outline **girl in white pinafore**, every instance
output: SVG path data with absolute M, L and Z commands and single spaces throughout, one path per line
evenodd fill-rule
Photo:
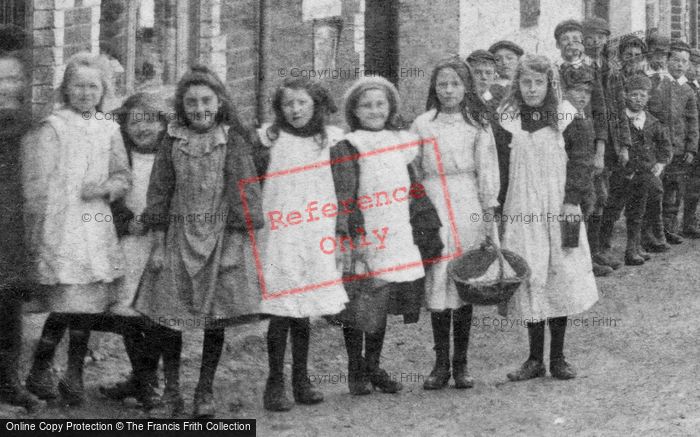
M 109 202 L 123 197 L 130 187 L 130 172 L 126 153 L 118 125 L 102 112 L 105 98 L 111 85 L 111 75 L 106 59 L 80 52 L 69 60 L 59 92 L 65 105 L 51 114 L 36 132 L 26 138 L 23 144 L 23 177 L 25 196 L 25 220 L 32 261 L 33 280 L 40 285 L 33 310 L 51 313 L 45 324 L 35 355 L 34 364 L 27 379 L 27 388 L 41 398 L 48 399 L 57 396 L 51 373 L 51 365 L 56 347 L 69 325 L 71 330 L 66 374 L 59 384 L 59 390 L 68 404 L 81 404 L 84 399 L 82 374 L 84 357 L 87 351 L 92 314 L 103 313 L 115 303 L 117 293 L 114 285 L 124 274 L 124 259 L 111 218 Z
M 316 83 L 302 78 L 288 78 L 276 91 L 272 104 L 275 114 L 275 123 L 262 126 L 258 132 L 260 142 L 253 151 L 258 173 L 262 178 L 262 201 L 266 224 L 258 233 L 256 245 L 259 256 L 261 286 L 263 290 L 261 313 L 272 315 L 267 332 L 269 373 L 264 394 L 264 408 L 273 411 L 288 411 L 293 405 L 285 396 L 284 371 L 284 358 L 288 335 L 291 330 L 292 354 L 293 358 L 292 381 L 294 400 L 301 404 L 314 404 L 323 401 L 323 395 L 311 385 L 307 373 L 310 327 L 309 317 L 337 314 L 343 310 L 348 299 L 341 280 L 342 274 L 336 263 L 336 255 L 324 253 L 321 246 L 322 239 L 336 237 L 336 218 L 322 216 L 321 209 L 327 203 L 338 204 L 330 164 L 330 147 L 342 138 L 342 130 L 325 124 L 328 114 L 337 110 L 327 90 Z M 302 222 L 295 225 L 281 225 L 269 217 L 276 211 L 285 217 L 293 211 L 302 211 Z M 316 220 L 307 221 L 306 206 L 317 201 Z
M 575 377 L 575 370 L 564 360 L 563 349 L 567 317 L 586 311 L 599 299 L 591 263 L 585 228 L 581 225 L 578 248 L 562 248 L 561 216 L 581 216 L 580 207 L 564 203 L 567 157 L 562 133 L 578 111 L 570 104 L 560 100 L 556 68 L 543 56 L 526 55 L 521 59 L 514 82 L 518 87 L 501 108 L 502 127 L 512 133 L 509 184 L 504 210 L 505 216 L 510 218 L 506 227 L 502 246 L 524 257 L 532 271 L 529 282 L 520 287 L 511 300 L 510 307 L 515 315 L 528 322 L 530 356 L 520 369 L 508 375 L 509 379 L 516 381 L 542 376 L 546 373 L 543 361 L 544 325 L 549 323 L 551 334 L 550 371 L 553 377 L 567 379 Z M 520 215 L 534 217 L 532 221 L 514 219 Z
M 457 255 L 483 242 L 487 235 L 498 238 L 492 230 L 493 210 L 498 204 L 497 198 L 500 184 L 497 154 L 491 129 L 488 123 L 482 124 L 471 115 L 487 110 L 474 89 L 474 82 L 468 66 L 459 59 L 449 59 L 439 63 L 433 71 L 428 95 L 427 112 L 417 117 L 411 128 L 425 140 L 434 139 L 437 145 L 437 152 L 433 142 L 426 142 L 421 149 L 421 154 L 415 162 L 428 195 L 436 206 L 443 225 L 440 230 L 441 239 L 445 244 L 441 256 Z M 453 323 L 454 347 L 452 374 L 456 388 L 471 388 L 474 382 L 467 372 L 467 354 L 473 306 L 461 300 L 454 282 L 447 274 L 448 259 L 433 264 L 426 270 L 426 308 L 430 310 L 436 356 L 434 369 L 424 383 L 424 389 L 440 389 L 446 385 L 450 377 L 450 324 Z M 437 158 L 439 154 L 447 190 L 443 185 Z M 446 201 L 449 193 L 452 217 Z M 474 216 L 482 218 L 475 222 Z
M 398 188 L 411 186 L 411 178 L 408 167 L 418 154 L 418 135 L 398 129 L 396 122 L 400 102 L 398 91 L 389 81 L 380 77 L 366 77 L 355 82 L 346 93 L 344 100 L 346 121 L 352 131 L 334 148 L 345 150 L 340 156 L 357 156 L 357 170 L 359 174 L 356 192 L 352 193 L 351 198 L 360 199 L 364 197 L 375 198 L 375 193 L 388 192 Z M 371 283 L 363 293 L 373 293 L 379 303 L 394 293 L 399 296 L 414 294 L 418 287 L 423 288 L 422 279 L 425 275 L 420 251 L 413 238 L 409 201 L 378 205 L 368 209 L 360 208 L 358 214 L 349 216 L 353 223 L 347 226 L 351 236 L 357 239 L 357 228 L 361 225 L 373 245 L 353 250 L 353 257 L 364 262 L 372 277 Z M 373 386 L 385 393 L 396 393 L 402 389 L 402 384 L 389 376 L 379 365 L 386 329 L 388 305 L 374 315 L 380 328 L 374 332 L 363 331 L 361 326 L 344 326 L 344 335 L 348 358 L 348 382 L 351 395 L 365 395 L 370 393 Z M 385 234 L 384 243 L 380 244 L 373 236 L 375 232 Z

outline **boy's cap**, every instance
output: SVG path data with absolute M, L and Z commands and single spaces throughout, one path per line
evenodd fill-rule
M 567 90 L 582 85 L 593 86 L 595 78 L 595 74 L 593 68 L 587 65 L 583 65 L 576 67 L 572 65 L 563 66 L 561 73 L 561 80 L 564 90 Z
M 671 51 L 684 51 L 689 53 L 690 55 L 691 50 L 690 46 L 685 42 L 681 40 L 677 39 L 675 39 L 671 41 L 670 48 Z
M 480 49 L 474 51 L 470 53 L 466 59 L 467 64 L 471 64 L 481 62 L 489 62 L 496 63 L 496 59 L 492 52 Z
M 638 47 L 643 51 L 641 52 L 646 52 L 647 48 L 643 40 L 635 35 L 631 34 L 623 36 L 620 40 L 618 48 L 618 52 L 621 54 L 625 51 L 627 47 L 634 46 Z
M 513 42 L 506 40 L 502 40 L 493 44 L 488 50 L 491 53 L 495 55 L 496 52 L 501 49 L 506 49 L 511 51 L 519 57 L 524 54 L 524 50 L 519 46 Z
M 671 42 L 669 37 L 655 33 L 646 38 L 646 44 L 649 52 L 652 53 L 660 52 L 665 53 L 670 53 Z
M 647 91 L 651 90 L 652 86 L 651 80 L 645 75 L 641 74 L 637 74 L 626 80 L 625 86 L 627 90 L 637 90 L 642 89 Z
M 691 48 L 690 53 L 690 59 L 692 63 L 700 63 L 700 49 L 695 48 Z
M 584 34 L 602 33 L 608 36 L 611 34 L 608 22 L 604 19 L 599 17 L 593 17 L 586 19 L 583 23 L 583 30 Z
M 560 22 L 555 28 L 554 33 L 555 40 L 558 41 L 561 34 L 571 31 L 578 31 L 583 33 L 583 26 L 579 21 L 572 19 Z

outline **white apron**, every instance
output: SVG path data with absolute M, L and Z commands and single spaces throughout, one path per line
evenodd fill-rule
M 305 209 L 310 202 L 317 201 L 319 209 L 326 203 L 337 203 L 332 173 L 329 165 L 313 167 L 315 163 L 330 162 L 330 147 L 342 138 L 342 131 L 334 127 L 327 127 L 327 139 L 322 148 L 313 137 L 300 137 L 281 131 L 278 138 L 273 142 L 267 136 L 268 124 L 259 129 L 259 136 L 264 146 L 270 147 L 270 161 L 267 174 L 282 172 L 301 167 L 311 166 L 303 170 L 266 178 L 263 183 L 263 212 L 265 216 L 265 226 L 258 232 L 256 245 L 260 256 L 264 285 L 264 292 L 261 308 L 262 313 L 297 318 L 337 314 L 343 310 L 348 299 L 342 281 L 342 272 L 337 268 L 335 255 L 322 253 L 320 244 L 323 237 L 336 237 L 336 218 L 322 217 L 315 221 L 304 221 L 300 224 L 284 227 L 278 223 L 273 231 L 269 213 L 277 210 L 285 216 L 293 211 L 301 211 L 306 218 Z
M 379 273 L 375 278 L 389 282 L 407 282 L 419 279 L 425 276 L 419 249 L 414 243 L 410 221 L 409 200 L 371 208 L 363 210 L 364 228 L 373 245 L 366 248 L 366 260 L 368 269 L 372 272 Z M 369 196 L 375 200 L 375 193 L 390 192 L 399 187 L 410 187 L 411 183 L 407 165 L 418 155 L 418 146 L 383 152 L 368 154 L 382 149 L 418 141 L 419 137 L 408 132 L 384 130 L 379 132 L 358 130 L 345 135 L 346 139 L 356 148 L 361 156 L 358 160 L 360 171 L 358 197 Z M 378 238 L 370 237 L 375 231 L 385 236 L 383 244 L 378 244 Z
M 504 214 L 508 219 L 503 240 L 503 247 L 524 257 L 530 267 L 532 274 L 529 282 L 520 287 L 510 301 L 509 312 L 529 322 L 535 322 L 548 318 L 573 315 L 587 310 L 598 300 L 598 296 L 585 229 L 582 224 L 579 239 L 579 248 L 563 249 L 560 222 L 557 217 L 561 212 L 564 200 L 567 158 L 562 133 L 577 111 L 565 100 L 558 109 L 560 127 L 558 131 L 548 126 L 533 133 L 522 131 L 520 119 L 511 112 L 501 118 L 503 127 L 512 133 L 509 179 L 509 187 L 504 207 Z

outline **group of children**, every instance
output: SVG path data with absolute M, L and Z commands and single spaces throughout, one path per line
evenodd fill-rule
M 110 399 L 134 397 L 148 410 L 173 417 L 185 412 L 179 382 L 183 330 L 203 331 L 201 367 L 193 404 L 194 417 L 216 416 L 213 381 L 222 352 L 225 328 L 268 317 L 267 345 L 269 370 L 262 403 L 270 411 L 286 411 L 296 404 L 315 404 L 324 400 L 307 375 L 311 317 L 325 316 L 341 323 L 348 357 L 348 386 L 352 395 L 399 392 L 403 386 L 379 366 L 389 314 L 403 315 L 405 324 L 415 322 L 422 305 L 430 312 L 436 359 L 424 389 L 442 389 L 452 378 L 457 389 L 474 385 L 466 365 L 473 306 L 462 300 L 447 270 L 451 256 L 491 238 L 526 259 L 533 274 L 502 310 L 528 322 L 529 357 L 508 379 L 518 381 L 544 376 L 544 329 L 551 330 L 550 374 L 564 380 L 577 376 L 563 355 L 567 317 L 587 310 L 599 299 L 594 277 L 620 265 L 610 254 L 612 227 L 624 207 L 627 218 L 626 264 L 643 264 L 646 248 L 666 251 L 665 241 L 679 242 L 673 226 L 683 192 L 683 177 L 697 150 L 697 109 L 684 79 L 690 52 L 677 42 L 671 48 L 669 73 L 644 73 L 646 44 L 632 36 L 620 42 L 621 70 L 612 70 L 606 60 L 607 24 L 595 19 L 584 25 L 570 20 L 558 25 L 554 37 L 563 57 L 559 63 L 526 53 L 513 42 L 501 41 L 464 59 L 450 58 L 435 65 L 430 79 L 426 109 L 407 130 L 398 124 L 400 99 L 396 86 L 381 77 L 364 77 L 350 86 L 342 100 L 347 133 L 328 123 L 337 106 L 326 88 L 305 78 L 287 78 L 273 95 L 274 120 L 254 131 L 240 123 L 224 83 L 206 66 L 193 66 L 176 85 L 173 121 L 162 99 L 143 92 L 129 97 L 117 111 L 118 126 L 102 113 L 112 82 L 102 57 L 81 53 L 70 59 L 58 92 L 63 106 L 24 136 L 20 153 L 13 155 L 23 170 L 14 176 L 16 198 L 23 199 L 28 286 L 15 277 L 3 282 L 12 295 L 32 294 L 28 310 L 49 312 L 24 389 L 8 354 L 3 353 L 2 399 L 36 410 L 44 399 L 60 397 L 73 406 L 84 402 L 83 365 L 91 330 L 121 333 L 133 371 L 127 380 L 99 390 Z M 276 230 L 269 211 L 301 211 L 314 202 L 323 206 L 324 218 Z M 492 222 L 470 220 L 475 212 L 480 216 L 529 214 L 565 217 L 561 220 L 511 221 L 500 231 Z M 412 188 L 406 199 L 367 209 L 359 200 L 397 187 Z M 53 353 L 68 329 L 68 368 L 57 385 L 52 376 Z M 291 341 L 293 403 L 285 393 L 284 359 L 288 337 Z M 4 323 L 19 319 L 19 304 L 3 304 Z M 384 244 L 372 247 L 363 240 L 370 230 L 382 230 Z M 679 95 L 689 96 L 680 116 L 654 117 L 678 106 Z M 329 256 L 318 242 L 335 235 L 340 246 Z M 13 141 L 2 142 L 13 154 L 20 137 L 2 126 Z M 358 207 L 327 214 L 325 205 L 352 204 Z M 157 369 L 163 359 L 164 391 L 159 396 Z M 17 55 L 8 49 L 0 54 L 0 66 Z M 700 236 L 686 216 L 684 234 Z M 20 341 L 15 328 L 3 343 Z M 583 217 L 586 226 L 565 238 Z M 698 204 L 687 196 L 685 213 Z M 3 228 L 3 245 L 11 238 Z M 10 269 L 2 257 L 2 274 Z

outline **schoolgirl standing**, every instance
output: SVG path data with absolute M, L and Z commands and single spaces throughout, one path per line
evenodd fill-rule
M 110 308 L 110 314 L 101 315 L 92 326 L 92 330 L 106 330 L 122 334 L 125 348 L 132 365 L 132 375 L 125 381 L 119 382 L 111 387 L 100 387 L 100 392 L 107 397 L 116 400 L 122 400 L 127 397 L 135 397 L 148 410 L 159 404 L 159 397 L 153 389 L 158 386 L 157 371 L 161 345 L 150 341 L 154 337 L 148 334 L 149 327 L 144 325 L 146 319 L 132 308 L 137 289 L 152 250 L 152 238 L 146 232 L 141 216 L 146 206 L 148 187 L 157 151 L 162 141 L 167 126 L 165 102 L 154 94 L 141 92 L 131 96 L 115 111 L 130 163 L 133 182 L 132 187 L 125 197 L 111 203 L 112 216 L 125 256 L 126 272 L 116 304 Z
M 457 253 L 457 240 L 463 250 L 483 242 L 487 235 L 498 238 L 492 230 L 493 209 L 498 205 L 499 175 L 497 152 L 491 129 L 486 118 L 478 116 L 487 112 L 486 106 L 477 95 L 469 67 L 458 59 L 441 61 L 433 70 L 425 113 L 416 118 L 411 129 L 425 139 L 434 138 L 437 142 L 448 193 L 444 192 L 438 159 L 431 143 L 424 144 L 415 163 L 429 197 L 436 206 L 442 223 L 441 238 L 445 245 L 442 256 Z M 440 389 L 446 385 L 450 377 L 450 324 L 452 323 L 454 347 L 452 373 L 456 388 L 470 388 L 474 383 L 467 370 L 467 353 L 473 306 L 461 301 L 454 283 L 447 273 L 447 260 L 431 265 L 426 272 L 426 307 L 430 310 L 436 356 L 435 367 L 424 383 L 424 389 Z M 450 224 L 446 194 L 449 194 L 456 230 Z M 483 218 L 478 222 L 467 219 L 475 214 Z
M 25 218 L 32 261 L 33 280 L 41 285 L 34 310 L 52 312 L 44 326 L 27 382 L 27 388 L 41 398 L 51 398 L 57 396 L 51 375 L 51 364 L 56 347 L 69 324 L 71 329 L 67 371 L 57 387 L 68 404 L 80 404 L 84 399 L 82 372 L 84 359 L 88 346 L 90 318 L 81 315 L 102 313 L 112 305 L 116 296 L 115 283 L 124 273 L 124 261 L 113 223 L 103 219 L 110 216 L 109 202 L 124 196 L 130 187 L 130 175 L 128 161 L 118 126 L 102 113 L 104 100 L 110 89 L 109 69 L 105 60 L 87 53 L 78 53 L 69 60 L 59 91 L 63 106 L 51 114 L 34 133 L 26 138 L 23 145 L 23 172 L 25 201 Z
M 150 260 L 141 280 L 134 308 L 160 325 L 160 343 L 167 347 L 162 353 L 175 365 L 164 367 L 165 387 L 163 402 L 170 414 L 180 414 L 183 405 L 179 390 L 179 360 L 182 344 L 182 329 L 205 330 L 199 381 L 195 391 L 193 413 L 194 417 L 212 417 L 216 411 L 213 393 L 213 381 L 222 351 L 226 326 L 251 320 L 259 311 L 260 296 L 252 263 L 252 252 L 246 229 L 246 217 L 237 181 L 256 175 L 249 149 L 249 133 L 240 123 L 224 85 L 214 72 L 204 66 L 195 66 L 181 78 L 176 88 L 175 105 L 177 119 L 169 124 L 164 141 L 157 153 L 152 173 L 143 217 L 154 239 Z M 249 216 L 255 226 L 262 226 L 259 185 L 249 183 L 246 187 Z
M 565 203 L 566 190 L 580 188 L 567 172 L 567 159 L 563 134 L 566 127 L 574 118 L 577 111 L 568 101 L 561 101 L 556 68 L 543 56 L 525 55 L 520 61 L 514 80 L 513 92 L 501 108 L 504 128 L 512 133 L 509 186 L 504 207 L 505 216 L 528 214 L 543 218 L 532 222 L 514 221 L 506 226 L 503 247 L 523 256 L 531 268 L 532 274 L 529 282 L 518 289 L 510 302 L 510 307 L 524 320 L 532 320 L 528 325 L 530 356 L 518 370 L 508 374 L 509 380 L 518 381 L 544 376 L 546 371 L 543 361 L 545 321 L 549 326 L 551 334 L 550 357 L 550 373 L 554 378 L 567 379 L 575 377 L 575 371 L 565 360 L 563 351 L 567 317 L 585 311 L 597 301 L 598 295 L 584 226 L 579 227 L 578 247 L 563 249 L 562 236 L 564 225 L 557 217 L 581 220 L 580 206 Z
M 409 165 L 418 153 L 418 135 L 397 129 L 397 113 L 400 102 L 397 89 L 385 78 L 369 76 L 356 81 L 345 94 L 345 117 L 351 132 L 345 135 L 345 140 L 335 146 L 333 156 L 334 161 L 352 157 L 357 167 L 355 176 L 336 177 L 339 181 L 344 179 L 357 182 L 341 184 L 346 192 L 340 199 L 357 199 L 412 185 Z M 385 299 L 375 299 L 376 302 L 406 301 L 405 310 L 410 311 L 410 296 L 422 296 L 424 272 L 421 250 L 415 243 L 411 221 L 411 208 L 409 202 L 393 202 L 373 208 L 357 208 L 348 216 L 347 231 L 356 241 L 353 256 L 365 266 L 372 276 L 370 290 L 363 290 Z M 343 329 L 348 358 L 348 382 L 351 395 L 367 395 L 375 388 L 387 393 L 397 393 L 403 385 L 379 366 L 385 334 L 388 312 L 401 313 L 402 307 L 391 311 L 391 304 L 382 304 L 377 309 L 377 331 L 365 332 L 361 326 L 345 325 Z M 360 228 L 367 234 L 381 230 L 385 235 L 385 244 L 360 247 Z M 433 234 L 427 245 L 441 242 Z M 405 147 L 410 143 L 415 143 L 416 147 Z M 381 150 L 397 146 L 395 150 Z M 435 208 L 430 204 L 425 211 Z
M 260 261 L 265 291 L 260 312 L 272 315 L 267 334 L 269 373 L 264 394 L 264 408 L 273 411 L 287 411 L 293 406 L 285 395 L 284 372 L 284 358 L 288 334 L 291 330 L 292 359 L 292 383 L 294 399 L 299 404 L 314 404 L 323 401 L 323 395 L 313 388 L 307 376 L 307 363 L 309 348 L 309 317 L 338 314 L 343 309 L 348 299 L 341 280 L 341 273 L 336 264 L 336 257 L 320 251 L 319 240 L 336 234 L 336 220 L 322 219 L 276 230 L 268 214 L 273 211 L 288 212 L 302 210 L 312 201 L 320 205 L 337 202 L 330 165 L 316 165 L 330 160 L 330 147 L 342 138 L 342 131 L 338 128 L 326 125 L 327 116 L 336 110 L 328 91 L 318 84 L 305 79 L 290 78 L 284 81 L 274 94 L 272 105 L 275 117 L 274 123 L 263 125 L 259 130 L 259 141 L 255 155 L 259 175 L 268 175 L 306 166 L 312 166 L 303 170 L 263 179 L 263 210 L 267 215 L 265 225 L 260 232 L 257 245 L 260 251 Z

